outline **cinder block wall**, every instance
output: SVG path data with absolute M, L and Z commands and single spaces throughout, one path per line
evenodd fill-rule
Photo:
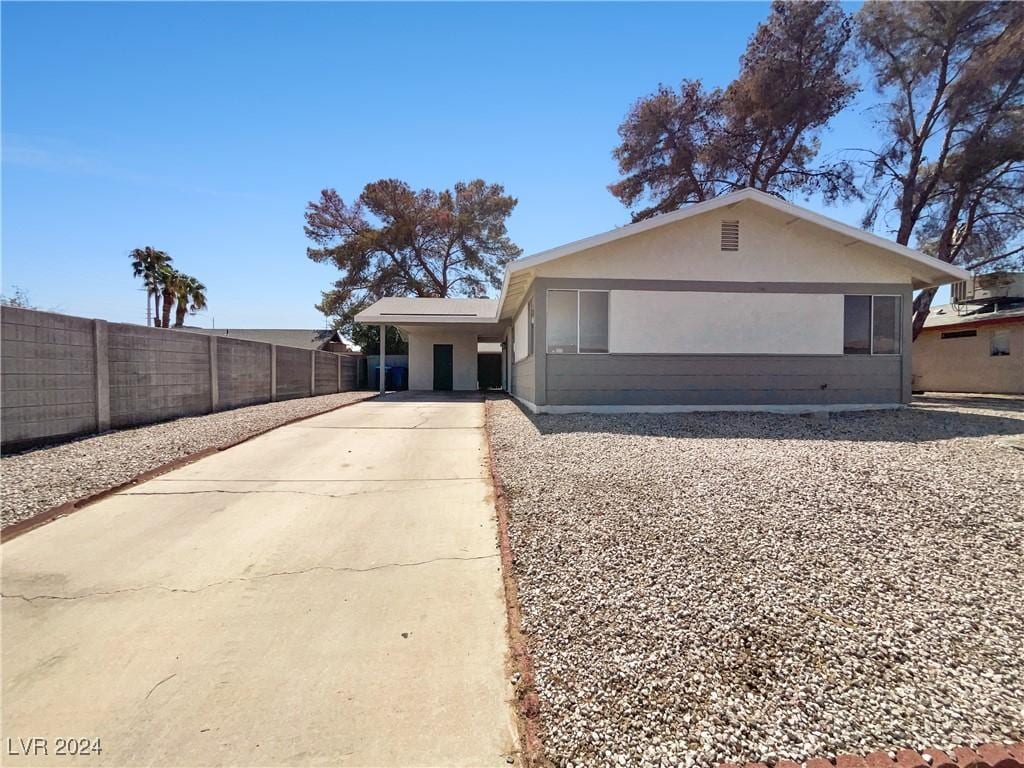
M 0 441 L 4 450 L 15 450 L 101 431 L 277 400 L 348 391 L 356 388 L 357 357 L 179 331 L 95 320 L 4 306 L 0 310 L 2 339 L 0 371 Z
M 281 400 L 310 396 L 312 392 L 311 381 L 311 356 L 309 350 L 278 346 L 276 350 L 277 388 L 277 395 L 276 399 Z
M 94 431 L 96 427 L 96 375 L 93 320 L 2 306 L 0 318 L 0 377 L 2 384 L 0 421 L 3 445 L 29 441 L 44 435 L 53 438 L 77 435 Z
M 208 338 L 200 335 L 127 324 L 108 324 L 110 412 L 110 426 L 114 428 L 128 427 L 182 416 L 203 414 L 211 412 L 211 371 Z
M 225 337 L 217 337 L 216 344 L 218 367 L 219 391 L 220 408 L 231 408 L 267 402 L 271 395 L 272 378 L 271 373 L 272 350 L 269 344 L 247 341 Z

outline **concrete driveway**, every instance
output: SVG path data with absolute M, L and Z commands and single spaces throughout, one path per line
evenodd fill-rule
M 73 759 L 79 765 L 503 765 L 518 748 L 507 665 L 506 618 L 480 400 L 399 399 L 361 403 L 286 427 L 123 492 L 3 545 L 3 763 L 10 765 L 67 765 L 70 758 L 54 755 L 57 738 L 100 738 L 102 753 Z M 48 755 L 14 756 L 33 737 L 47 739 Z

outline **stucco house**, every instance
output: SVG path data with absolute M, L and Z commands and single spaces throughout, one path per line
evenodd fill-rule
M 975 277 L 961 284 L 953 285 L 951 304 L 933 307 L 920 334 L 913 344 L 913 387 L 915 391 L 1003 394 L 1024 394 L 1024 273 L 999 272 Z
M 912 290 L 967 279 L 967 272 L 897 244 L 758 191 L 747 189 L 526 257 L 509 264 L 498 299 L 383 298 L 356 316 L 357 323 L 395 325 L 409 341 L 410 389 L 469 390 L 478 388 L 478 342 L 501 343 L 503 387 L 533 412 L 891 407 L 911 400 L 911 310 Z

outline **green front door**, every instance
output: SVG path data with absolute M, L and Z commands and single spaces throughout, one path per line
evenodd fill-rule
M 434 344 L 433 349 L 433 391 L 453 391 L 453 344 Z

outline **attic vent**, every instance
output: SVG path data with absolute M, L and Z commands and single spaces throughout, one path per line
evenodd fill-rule
M 721 220 L 721 251 L 738 251 L 739 247 L 739 220 Z

